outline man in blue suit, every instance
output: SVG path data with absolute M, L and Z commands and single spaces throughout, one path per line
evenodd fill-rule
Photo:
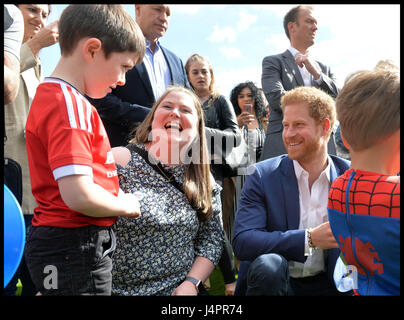
M 281 106 L 283 113 L 283 128 L 282 138 L 288 154 L 264 160 L 254 165 L 252 174 L 246 178 L 235 219 L 233 245 L 235 255 L 241 260 L 236 290 L 236 295 L 335 295 L 340 294 L 336 289 L 333 280 L 333 272 L 339 253 L 338 245 L 333 236 L 329 225 L 327 212 L 328 192 L 332 181 L 349 168 L 349 161 L 327 154 L 327 145 L 335 120 L 335 102 L 327 93 L 314 87 L 306 87 L 302 86 L 289 91 L 282 97 Z
M 180 58 L 170 51 L 160 45 L 159 40 L 167 31 L 171 14 L 171 10 L 169 6 L 160 4 L 150 5 L 141 5 L 135 4 L 136 20 L 145 37 L 147 46 L 145 56 L 142 63 L 137 65 L 126 73 L 126 84 L 112 90 L 112 92 L 102 99 L 93 99 L 89 98 L 90 102 L 96 107 L 105 127 L 112 147 L 119 146 L 126 146 L 131 137 L 132 130 L 146 117 L 155 101 L 156 101 L 169 85 L 174 84 L 190 87 L 184 67 Z

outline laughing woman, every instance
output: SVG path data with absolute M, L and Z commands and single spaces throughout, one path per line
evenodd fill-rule
M 173 86 L 168 88 L 156 103 L 142 124 L 138 128 L 135 137 L 127 147 L 118 147 L 113 149 L 121 188 L 124 192 L 131 192 L 138 196 L 142 215 L 137 219 L 119 218 L 116 225 L 117 247 L 114 254 L 113 283 L 112 289 L 113 295 L 197 295 L 199 290 L 204 290 L 202 283 L 208 278 L 218 262 L 221 255 L 224 238 L 221 215 L 220 188 L 214 181 L 210 173 L 204 127 L 203 111 L 197 97 L 190 91 L 182 87 Z

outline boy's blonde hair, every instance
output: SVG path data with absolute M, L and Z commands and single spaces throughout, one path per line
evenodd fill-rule
M 334 125 L 336 117 L 335 102 L 333 98 L 325 92 L 321 90 L 314 87 L 310 87 L 300 86 L 302 87 L 297 87 L 287 92 L 281 99 L 281 107 L 283 112 L 286 105 L 298 103 L 307 103 L 309 110 L 309 114 L 319 125 L 325 118 L 329 119 L 330 123 L 330 128 L 326 137 L 326 141 L 328 141 L 332 132 Z
M 136 52 L 138 55 L 138 61 L 142 61 L 145 53 L 146 45 L 144 36 L 140 28 L 135 21 L 124 9 L 121 5 L 78 4 L 80 5 L 70 5 L 64 9 L 59 21 L 59 42 L 62 56 L 68 56 L 72 54 L 78 43 L 82 38 L 89 37 L 98 38 L 102 43 L 102 48 L 106 58 L 113 52 L 125 52 L 123 51 Z
M 338 120 L 340 121 L 341 133 L 351 149 L 356 151 L 360 151 L 368 148 L 382 138 L 390 137 L 394 132 L 400 129 L 400 77 L 399 72 L 379 69 L 365 71 L 359 71 L 353 74 L 348 77 L 343 88 L 337 97 L 336 104 Z

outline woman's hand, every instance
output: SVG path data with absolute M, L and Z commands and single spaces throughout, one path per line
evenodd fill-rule
M 31 38 L 27 41 L 27 43 L 34 55 L 37 57 L 39 52 L 42 48 L 50 46 L 58 42 L 59 37 L 58 24 L 58 19 L 50 24 L 44 27 L 37 33 Z
M 251 114 L 247 112 L 242 112 L 237 118 L 238 124 L 240 128 L 246 125 L 247 126 L 255 119 L 254 115 Z
M 173 291 L 172 296 L 181 296 L 185 295 L 192 296 L 196 296 L 198 293 L 198 291 L 196 287 L 192 282 L 188 281 L 184 281 Z

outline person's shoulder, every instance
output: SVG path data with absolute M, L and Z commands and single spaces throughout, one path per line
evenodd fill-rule
M 170 56 L 175 59 L 181 61 L 181 60 L 178 55 L 177 55 L 172 51 L 168 49 L 164 46 L 160 45 L 160 47 L 165 54 Z
M 272 55 L 265 56 L 263 60 L 263 61 L 268 60 L 276 60 L 283 59 L 283 57 L 287 51 L 284 51 L 284 52 Z
M 269 173 L 281 168 L 283 166 L 287 164 L 291 161 L 287 154 L 283 154 L 276 157 L 274 157 L 258 162 L 255 164 L 256 168 L 262 172 L 263 173 Z
M 24 20 L 21 11 L 16 5 L 12 4 L 4 4 L 4 29 L 6 30 L 13 23 L 23 23 Z
M 334 155 L 329 155 L 335 166 L 342 170 L 348 170 L 348 169 L 350 166 L 350 161 Z
M 116 147 L 112 148 L 112 152 L 115 163 L 119 164 L 120 166 L 125 167 L 129 162 L 131 157 L 131 153 L 129 149 L 125 147 L 121 146 Z
M 231 104 L 230 99 L 225 96 L 221 94 L 220 94 L 218 95 L 217 95 L 213 103 L 217 103 L 222 105 L 223 104 L 229 104 L 229 102 L 231 106 Z

